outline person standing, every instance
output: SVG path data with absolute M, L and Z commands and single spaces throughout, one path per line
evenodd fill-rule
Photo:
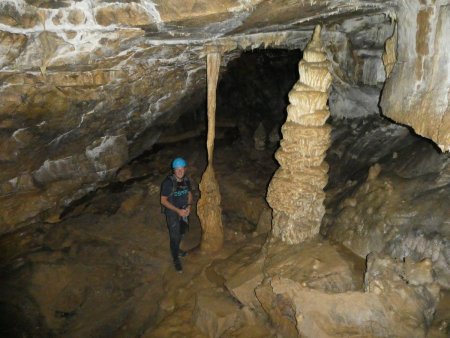
M 173 173 L 165 178 L 161 185 L 160 203 L 163 207 L 169 232 L 170 244 L 170 248 L 172 257 L 176 271 L 180 273 L 183 271 L 180 257 L 184 257 L 187 253 L 180 249 L 180 243 L 185 230 L 183 225 L 190 213 L 193 198 L 192 195 L 191 183 L 186 174 L 187 163 L 183 158 L 177 157 L 172 162 L 172 167 Z

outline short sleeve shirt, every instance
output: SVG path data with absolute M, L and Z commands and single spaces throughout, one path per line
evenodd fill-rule
M 180 208 L 186 207 L 188 203 L 188 194 L 191 190 L 191 185 L 190 180 L 185 176 L 181 182 L 177 181 L 175 191 L 173 189 L 173 180 L 177 180 L 171 175 L 166 178 L 162 183 L 161 188 L 161 196 L 169 196 L 169 202 L 173 204 L 175 207 Z

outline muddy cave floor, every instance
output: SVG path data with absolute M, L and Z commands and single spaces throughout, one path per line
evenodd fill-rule
M 120 171 L 117 182 L 101 189 L 75 204 L 63 214 L 62 222 L 55 224 L 40 224 L 10 236 L 0 244 L 4 250 L 2 261 L 2 284 L 0 295 L 2 337 L 207 337 L 195 324 L 200 306 L 215 308 L 223 306 L 224 302 L 239 311 L 240 325 L 229 328 L 222 336 L 233 337 L 276 337 L 277 333 L 266 318 L 257 315 L 234 299 L 224 286 L 225 281 L 247 263 L 257 260 L 265 242 L 270 220 L 264 198 L 268 182 L 277 165 L 273 158 L 273 150 L 239 149 L 240 144 L 216 143 L 215 168 L 221 187 L 225 241 L 223 250 L 215 255 L 205 255 L 196 249 L 200 240 L 200 225 L 194 210 L 190 219 L 190 230 L 182 242 L 182 248 L 190 252 L 182 261 L 184 270 L 181 275 L 174 270 L 170 256 L 167 231 L 159 203 L 159 184 L 169 172 L 169 163 L 174 156 L 184 156 L 190 164 L 188 173 L 195 185 L 199 183 L 205 164 L 205 154 L 198 138 L 181 144 L 167 145 L 134 161 Z M 351 290 L 362 290 L 365 261 L 341 246 L 323 239 L 319 239 L 301 247 L 278 249 L 272 260 L 288 257 L 305 257 L 304 262 L 293 261 L 285 264 L 284 269 L 297 269 L 297 274 L 315 273 L 308 264 L 314 265 L 314 260 L 328 260 L 322 269 L 340 266 L 343 259 L 349 269 Z M 431 331 L 435 337 L 444 336 L 438 327 L 450 319 L 450 298 L 448 292 L 444 292 Z M 330 246 L 339 254 L 335 257 L 323 258 Z M 203 305 L 196 305 L 199 295 L 202 295 Z M 198 191 L 193 194 L 198 200 Z

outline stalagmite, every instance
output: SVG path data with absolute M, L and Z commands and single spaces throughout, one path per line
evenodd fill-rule
M 207 57 L 208 115 L 207 151 L 208 155 L 208 165 L 202 177 L 200 184 L 201 197 L 198 202 L 197 208 L 197 212 L 200 219 L 202 230 L 202 240 L 200 245 L 202 252 L 212 252 L 220 250 L 223 245 L 223 230 L 221 216 L 221 198 L 218 183 L 215 176 L 213 165 L 213 156 L 215 132 L 216 89 L 217 85 L 221 56 L 219 50 L 209 46 Z
M 317 26 L 311 39 L 304 52 L 304 58 L 299 63 L 299 70 L 300 78 L 289 94 L 290 104 L 287 109 L 287 120 L 282 127 L 283 138 L 275 155 L 280 167 L 273 176 L 268 189 L 267 200 L 273 210 L 272 229 L 273 235 L 288 243 L 293 244 L 299 243 L 318 234 L 322 218 L 325 212 L 323 203 L 325 196 L 323 189 L 328 179 L 328 166 L 324 160 L 326 151 L 330 144 L 330 134 L 331 128 L 325 123 L 330 114 L 327 106 L 328 90 L 332 80 L 331 74 L 328 70 L 329 63 L 323 50 L 320 38 L 320 26 Z
M 254 144 L 255 149 L 259 151 L 263 151 L 264 150 L 266 146 L 266 142 L 267 136 L 264 126 L 262 122 L 261 121 L 253 136 Z

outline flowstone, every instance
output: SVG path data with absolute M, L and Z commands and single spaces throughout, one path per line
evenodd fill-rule
M 299 70 L 300 78 L 289 94 L 290 104 L 287 109 L 287 121 L 282 127 L 283 138 L 275 155 L 280 167 L 273 176 L 268 189 L 267 200 L 273 210 L 272 231 L 274 236 L 290 244 L 297 244 L 315 236 L 319 233 L 320 224 L 325 211 L 323 203 L 325 196 L 323 191 L 328 179 L 328 166 L 324 161 L 326 151 L 330 144 L 330 136 L 331 128 L 325 123 L 330 114 L 327 106 L 328 90 L 332 80 L 327 59 L 321 44 L 320 35 L 320 26 L 316 26 L 312 39 L 304 51 L 304 59 L 299 62 Z

